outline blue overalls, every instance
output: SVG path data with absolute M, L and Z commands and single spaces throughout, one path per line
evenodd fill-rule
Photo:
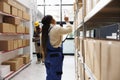
M 50 44 L 50 40 L 48 36 L 47 49 L 47 55 L 45 59 L 45 63 L 47 75 L 46 80 L 61 80 L 62 73 L 63 59 L 64 57 L 63 56 L 62 47 L 55 48 Z

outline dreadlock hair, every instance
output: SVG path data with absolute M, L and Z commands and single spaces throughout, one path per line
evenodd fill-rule
M 41 21 L 43 25 L 42 28 L 42 46 L 45 57 L 46 57 L 47 53 L 46 55 L 47 47 L 48 35 L 49 31 L 48 31 L 50 27 L 51 22 L 53 18 L 51 15 L 45 15 L 47 16 L 43 17 L 42 21 Z

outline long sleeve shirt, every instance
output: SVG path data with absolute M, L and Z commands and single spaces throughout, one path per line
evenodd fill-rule
M 73 32 L 72 31 L 72 25 L 69 23 L 65 23 L 67 24 L 65 28 L 64 28 L 60 26 L 53 25 L 51 26 L 52 28 L 49 33 L 50 41 L 51 45 L 55 48 L 61 47 L 62 39 L 63 35 L 66 34 Z

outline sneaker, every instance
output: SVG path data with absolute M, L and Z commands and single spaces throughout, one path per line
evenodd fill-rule
M 44 61 L 42 61 L 42 65 L 44 65 Z
M 37 61 L 36 64 L 40 64 L 41 62 L 42 61 Z

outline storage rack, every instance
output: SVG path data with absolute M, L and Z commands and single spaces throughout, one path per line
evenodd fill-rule
M 85 59 L 86 55 L 85 57 L 85 51 L 84 53 L 85 48 L 84 43 L 85 45 L 84 41 L 82 41 L 82 50 L 79 50 L 80 46 L 79 43 L 80 43 L 79 39 L 76 38 L 81 38 L 81 35 L 83 40 L 84 40 L 87 39 L 95 39 L 93 38 L 87 38 L 86 33 L 87 35 L 87 30 L 91 30 L 95 28 L 100 28 L 98 27 L 105 26 L 111 24 L 118 23 L 119 25 L 120 21 L 120 7 L 119 5 L 120 1 L 118 0 L 99 0 L 95 6 L 94 4 L 94 6 L 87 14 L 86 9 L 86 1 L 88 0 L 76 0 L 76 3 L 82 2 L 82 6 L 83 8 L 81 16 L 82 14 L 82 21 L 77 23 L 76 25 L 77 19 L 78 17 L 79 19 L 78 13 L 79 15 L 79 10 L 78 5 L 77 3 L 77 8 L 75 12 L 74 22 L 75 28 L 75 37 L 76 35 L 75 39 L 76 43 L 75 43 L 77 47 L 76 48 L 75 56 L 77 55 L 75 62 L 76 60 L 76 70 L 77 74 L 75 75 L 80 75 L 79 74 L 78 71 L 78 66 L 79 68 L 78 61 L 82 59 L 83 61 L 84 72 L 86 72 L 82 74 L 84 75 L 82 76 L 85 78 L 79 79 L 79 76 L 77 78 L 77 80 L 94 80 L 98 80 L 91 71 L 89 67 L 87 65 Z M 120 26 L 118 29 L 117 36 L 116 40 L 119 41 L 120 37 Z M 87 74 L 88 77 L 86 79 L 85 74 Z M 89 0 L 92 1 L 96 1 L 94 0 Z M 79 33 L 82 32 L 82 35 Z M 97 40 L 101 40 L 100 38 Z M 108 40 L 110 39 L 106 39 L 104 40 Z M 82 54 L 82 57 L 81 56 Z M 81 59 L 78 59 L 79 58 Z
M 26 45 L 28 46 L 23 46 L 12 50 L 4 51 L 0 51 L 0 64 L 4 61 L 11 59 L 15 57 L 20 54 L 26 53 L 30 53 L 30 45 Z M 11 32 L 7 33 L 8 32 L 4 33 L 0 33 L 0 38 L 3 39 L 7 40 L 8 39 L 29 39 L 30 41 L 30 34 L 28 33 L 9 33 Z M 28 27 L 30 31 L 30 27 L 31 25 L 30 20 L 19 17 L 5 12 L 0 11 L 0 22 L 2 22 L 2 17 L 5 16 L 9 16 L 15 18 L 17 18 L 21 20 L 21 24 L 25 26 L 27 26 L 27 29 Z M 25 68 L 31 64 L 31 60 L 29 63 L 22 65 L 20 69 L 16 71 L 12 71 L 6 75 L 7 76 L 3 78 L 1 76 L 0 79 L 1 80 L 1 77 L 2 79 L 3 80 L 9 80 L 10 79 Z M 19 1 L 19 0 L 14 1 L 22 6 L 26 7 L 25 8 L 28 12 L 29 13 L 30 12 L 30 8 L 27 7 L 20 2 Z M 6 3 L 8 4 L 7 1 Z

